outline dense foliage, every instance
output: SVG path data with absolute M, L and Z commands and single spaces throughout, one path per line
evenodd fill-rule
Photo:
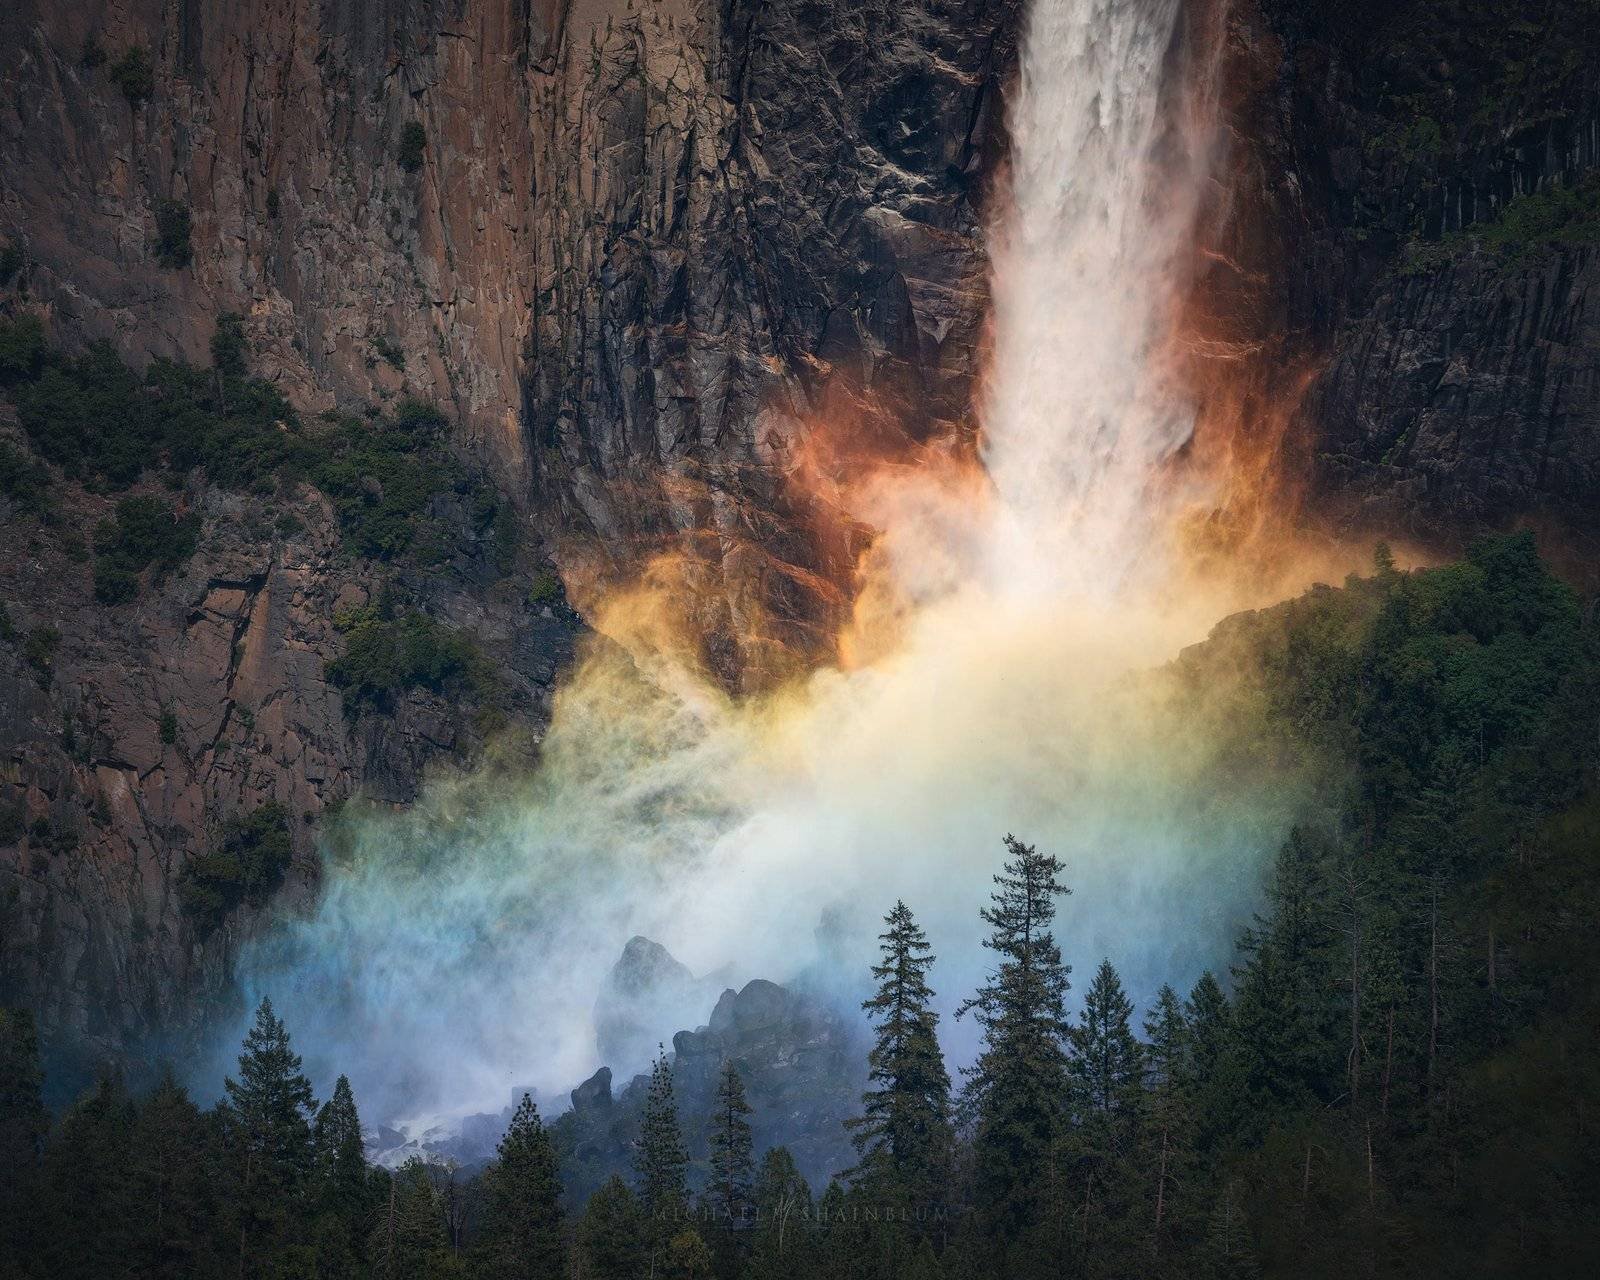
M 224 314 L 213 338 L 210 370 L 157 358 L 140 374 L 128 367 L 109 346 L 101 344 L 74 358 L 50 350 L 37 317 L 0 320 L 0 382 L 16 405 L 20 423 L 37 457 L 93 491 L 121 492 L 155 472 L 175 481 L 200 467 L 208 481 L 223 488 L 269 495 L 302 480 L 315 486 L 335 505 L 347 551 L 386 561 L 412 550 L 435 499 L 453 490 L 477 488 L 444 449 L 445 418 L 422 400 L 402 400 L 390 415 L 361 418 L 331 413 L 304 424 L 273 386 L 248 374 L 241 320 Z M 0 482 L 38 504 L 49 487 L 48 471 L 8 446 L 0 459 Z M 480 518 L 488 523 L 497 511 L 491 498 Z
M 413 173 L 420 169 L 424 161 L 426 142 L 426 133 L 420 122 L 412 121 L 403 126 L 397 151 L 397 161 L 401 169 L 407 173 Z
M 1374 248 L 1405 247 L 1399 270 L 1409 275 L 1429 272 L 1476 246 L 1490 251 L 1509 269 L 1525 266 L 1562 247 L 1595 243 L 1600 234 L 1593 176 L 1578 139 L 1592 127 L 1592 86 L 1600 69 L 1600 3 L 1595 0 L 1298 0 L 1264 6 L 1289 43 L 1309 118 L 1322 117 L 1335 156 L 1336 220 Z
M 953 1109 L 929 1010 L 933 958 L 910 910 L 898 902 L 888 916 L 868 1012 L 876 1031 L 853 1175 L 814 1196 L 784 1148 L 752 1153 L 738 1063 L 726 1063 L 710 1130 L 710 1176 L 691 1168 L 666 1054 L 656 1062 L 630 1183 L 614 1177 L 580 1207 L 560 1203 L 556 1154 L 531 1102 L 519 1108 L 488 1172 L 467 1183 L 416 1162 L 394 1172 L 365 1167 L 349 1084 L 317 1110 L 281 1023 L 264 1004 L 222 1105 L 201 1113 L 171 1081 L 136 1100 L 112 1076 L 51 1127 L 41 1103 L 37 1048 L 27 1014 L 0 1012 L 0 1141 L 6 1161 L 0 1253 L 14 1276 L 495 1276 L 759 1280 L 1028 1280 L 1032 1277 L 1588 1276 L 1600 1265 L 1600 988 L 1599 644 L 1575 597 L 1541 566 L 1527 537 L 1485 541 L 1459 565 L 1403 574 L 1382 556 L 1375 576 L 1233 621 L 1172 670 L 1174 685 L 1238 735 L 1236 753 L 1265 752 L 1316 780 L 1321 804 L 1287 835 L 1230 974 L 1202 976 L 1184 996 L 1166 986 L 1140 1015 L 1110 961 L 1099 963 L 1073 1013 L 1050 905 L 1071 868 L 1010 839 L 986 919 L 996 966 L 974 1000 L 985 1048 Z M 1255 671 L 1216 699 L 1218 669 Z
M 191 858 L 179 876 L 178 889 L 183 908 L 196 922 L 202 934 L 221 924 L 234 909 L 244 903 L 260 908 L 281 884 L 293 856 L 286 812 L 280 804 L 269 802 L 226 824 L 215 849 Z
M 95 530 L 95 597 L 103 604 L 120 604 L 138 594 L 142 576 L 148 571 L 157 579 L 186 561 L 198 543 L 200 521 L 198 515 L 177 516 L 167 504 L 152 496 L 134 496 L 119 501 L 114 518 L 105 519 Z
M 328 666 L 328 679 L 344 692 L 346 710 L 353 714 L 365 707 L 390 708 L 396 696 L 414 688 L 440 692 L 458 691 L 483 680 L 481 659 L 469 639 L 417 611 L 401 609 L 386 596 L 372 605 L 341 614 L 335 621 L 346 637 L 346 652 Z

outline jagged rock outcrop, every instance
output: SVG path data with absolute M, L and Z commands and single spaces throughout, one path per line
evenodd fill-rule
M 659 1044 L 677 1027 L 697 1016 L 720 987 L 716 975 L 699 979 L 658 943 L 638 935 L 630 939 L 603 984 L 594 1008 L 597 1049 L 603 1061 L 627 1068 L 651 1061 Z
M 690 1158 L 703 1169 L 718 1080 L 727 1062 L 738 1068 L 753 1110 L 751 1121 L 756 1150 L 781 1144 L 790 1148 L 803 1174 L 818 1189 L 851 1165 L 854 1156 L 844 1121 L 858 1112 L 865 1081 L 866 1042 L 864 1025 L 839 1013 L 824 998 L 758 978 L 737 990 L 725 989 L 704 1025 L 674 1034 L 670 1056 L 675 1098 Z M 604 1067 L 571 1092 L 572 1109 L 552 1125 L 563 1156 L 562 1170 L 569 1199 L 578 1204 L 612 1173 L 629 1171 L 649 1081 L 638 1075 L 613 1095 L 611 1070 Z

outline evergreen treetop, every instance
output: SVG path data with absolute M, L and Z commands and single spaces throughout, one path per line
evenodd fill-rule
M 710 1134 L 710 1174 L 708 1197 L 715 1212 L 731 1223 L 741 1219 L 750 1204 L 752 1169 L 752 1132 L 749 1117 L 752 1109 L 746 1098 L 742 1080 L 734 1062 L 725 1063 L 719 1080 Z
M 930 1008 L 934 993 L 927 976 L 936 959 L 923 931 L 903 901 L 898 901 L 885 919 L 886 931 L 880 935 L 881 960 L 871 968 L 879 989 L 862 1006 L 875 1025 L 874 1044 L 868 1055 L 869 1087 L 863 1096 L 863 1115 L 849 1122 L 859 1159 L 857 1174 L 862 1180 L 887 1179 L 901 1190 L 926 1192 L 943 1178 L 950 1148 L 950 1084 L 937 1034 L 938 1015 Z
M 497 1280 L 553 1280 L 564 1273 L 563 1219 L 559 1201 L 560 1189 L 555 1149 L 530 1095 L 524 1094 L 498 1147 L 496 1160 L 485 1174 L 483 1217 L 474 1256 L 476 1273 Z

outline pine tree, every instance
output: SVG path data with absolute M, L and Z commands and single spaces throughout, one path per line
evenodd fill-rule
M 869 1054 L 869 1088 L 863 1096 L 863 1115 L 849 1122 L 859 1159 L 856 1179 L 863 1184 L 898 1191 L 919 1202 L 932 1202 L 947 1179 L 951 1139 L 949 1081 L 937 1035 L 937 1014 L 930 1008 L 934 993 L 926 978 L 935 959 L 924 933 L 905 904 L 899 901 L 885 918 L 886 930 L 880 937 L 882 960 L 871 969 L 879 989 L 862 1007 L 876 1024 L 874 1045 Z
M 1074 1083 L 1074 1095 L 1081 1122 L 1100 1122 L 1120 1133 L 1130 1132 L 1139 1108 L 1144 1067 L 1143 1052 L 1131 1029 L 1132 1005 L 1113 966 L 1106 960 L 1100 965 L 1088 989 L 1078 1025 L 1071 1029 L 1069 1070 Z
M 750 1203 L 752 1164 L 752 1130 L 748 1119 L 751 1111 L 737 1067 L 730 1061 L 725 1064 L 718 1086 L 710 1136 L 710 1181 L 707 1190 L 712 1211 L 730 1223 L 735 1223 L 744 1216 Z
M 1306 829 L 1296 827 L 1278 854 L 1269 893 L 1269 912 L 1240 941 L 1246 962 L 1236 970 L 1239 991 L 1232 1010 L 1234 1032 L 1229 1042 L 1241 1080 L 1230 1090 L 1236 1107 L 1229 1126 L 1236 1138 L 1255 1139 L 1276 1112 L 1325 1097 L 1344 1083 L 1343 1065 L 1337 1048 L 1341 1009 L 1326 996 L 1338 983 L 1331 952 L 1335 943 L 1325 842 Z
M 1076 1127 L 1068 1147 L 1072 1157 L 1079 1216 L 1077 1235 L 1085 1252 L 1083 1269 L 1090 1274 L 1122 1275 L 1131 1264 L 1134 1241 L 1143 1225 L 1137 1221 L 1142 1199 L 1134 1165 L 1135 1145 L 1143 1097 L 1143 1052 L 1131 1029 L 1132 1006 L 1110 961 L 1102 961 L 1088 989 L 1078 1025 L 1072 1028 L 1069 1070 Z
M 370 1207 L 369 1182 L 359 1117 L 348 1078 L 340 1075 L 330 1098 L 318 1111 L 313 1128 L 314 1187 L 313 1198 L 317 1217 L 315 1245 L 323 1272 L 328 1273 L 354 1268 Z
M 991 1231 L 1003 1239 L 1020 1240 L 1039 1220 L 1041 1195 L 1048 1184 L 1048 1165 L 1060 1124 L 1067 1082 L 1065 999 L 1070 968 L 1064 963 L 1049 927 L 1055 913 L 1055 896 L 1069 891 L 1058 881 L 1061 862 L 1007 835 L 1004 842 L 1009 856 L 982 917 L 993 931 L 983 944 L 998 954 L 1000 962 L 983 987 L 958 1010 L 958 1017 L 975 1010 L 985 1045 L 975 1065 L 968 1069 L 962 1103 L 976 1119 L 974 1189 L 978 1207 Z
M 42 1274 L 65 1277 L 109 1276 L 123 1273 L 134 1254 L 135 1223 L 144 1208 L 134 1201 L 134 1185 L 130 1172 L 135 1108 L 119 1075 L 103 1076 L 95 1090 L 66 1112 L 57 1135 L 46 1150 Z
M 648 1255 L 640 1209 L 633 1194 L 619 1176 L 614 1175 L 590 1197 L 578 1226 L 577 1241 L 581 1273 L 585 1280 L 635 1280 L 646 1271 Z
M 274 1246 L 295 1225 L 298 1199 L 310 1172 L 312 1092 L 283 1023 L 275 1015 L 269 999 L 263 998 L 239 1056 L 239 1077 L 225 1079 L 226 1102 L 220 1108 L 226 1141 L 236 1169 L 237 1263 L 241 1275 L 258 1270 Z
M 496 1162 L 484 1173 L 485 1195 L 480 1239 L 475 1251 L 475 1273 L 497 1280 L 553 1280 L 564 1273 L 560 1188 L 554 1146 L 530 1096 L 525 1094 L 515 1111 L 509 1127 L 497 1150 Z
M 1174 1243 L 1182 1241 L 1188 1228 L 1194 1177 L 1194 1118 L 1191 1079 L 1191 1033 L 1181 1002 L 1170 985 L 1163 985 L 1144 1024 L 1148 1090 L 1141 1146 L 1141 1163 L 1149 1188 L 1151 1253 L 1162 1264 L 1173 1254 Z
M 37 1037 L 32 1016 L 25 1011 L 0 1007 L 0 1254 L 19 1257 L 27 1247 L 31 1224 L 29 1209 L 50 1120 L 42 1099 L 42 1082 Z
M 216 1212 L 214 1130 L 168 1069 L 150 1096 L 137 1107 L 131 1143 L 131 1199 L 139 1208 L 136 1226 L 137 1274 L 148 1277 L 188 1277 L 209 1273 L 215 1264 L 211 1226 Z
M 446 1239 L 438 1197 L 425 1163 L 419 1157 L 413 1157 L 391 1176 L 389 1197 L 379 1213 L 369 1245 L 373 1274 L 381 1280 L 411 1280 L 443 1269 Z
M 364 1210 L 366 1193 L 366 1166 L 360 1119 L 348 1078 L 342 1075 L 337 1078 L 332 1097 L 318 1110 L 313 1128 L 313 1142 L 318 1189 L 327 1207 L 352 1220 Z
M 769 1149 L 762 1160 L 754 1190 L 756 1225 L 745 1275 L 747 1280 L 785 1280 L 813 1274 L 813 1242 L 810 1219 L 812 1210 L 810 1189 L 799 1173 L 789 1150 L 782 1146 Z
M 1217 1200 L 1200 1254 L 1196 1275 L 1206 1280 L 1254 1280 L 1260 1271 L 1246 1221 L 1239 1187 L 1232 1182 L 1223 1187 Z
M 1184 1010 L 1188 1031 L 1188 1050 L 1186 1062 L 1186 1087 L 1194 1106 L 1196 1147 L 1202 1153 L 1211 1152 L 1222 1142 L 1232 1109 L 1229 1084 L 1230 1068 L 1237 1059 L 1230 1051 L 1231 1013 L 1227 998 L 1209 969 L 1195 983 L 1187 999 Z
M 688 1159 L 683 1142 L 673 1090 L 672 1072 L 663 1048 L 653 1066 L 635 1157 L 635 1172 L 654 1260 L 660 1263 L 667 1243 L 677 1233 L 686 1215 L 688 1204 L 687 1173 Z

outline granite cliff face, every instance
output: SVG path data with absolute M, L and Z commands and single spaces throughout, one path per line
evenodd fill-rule
M 1406 0 L 1402 3 L 1284 5 L 1264 0 L 1261 53 L 1269 66 L 1251 144 L 1289 181 L 1280 185 L 1278 221 L 1291 249 L 1285 273 L 1284 319 L 1321 370 L 1305 398 L 1302 424 L 1317 508 L 1342 524 L 1449 546 L 1476 531 L 1530 521 L 1554 533 L 1554 543 L 1591 540 L 1600 524 L 1600 321 L 1595 301 L 1600 280 L 1600 38 L 1590 6 L 1564 0 L 1529 7 L 1500 0 Z
M 756 420 L 778 391 L 797 404 L 820 383 L 818 350 L 847 361 L 857 389 L 894 361 L 900 378 L 949 386 L 971 375 L 979 269 L 971 193 L 1011 11 L 661 6 L 456 4 L 187 6 L 13 6 L 0 22 L 8 50 L 0 222 L 21 255 L 7 307 L 41 312 L 61 346 L 108 338 L 131 362 L 162 354 L 201 361 L 219 313 L 243 312 L 255 368 L 307 412 L 419 394 L 453 408 L 457 447 L 554 534 L 595 536 L 624 567 L 683 533 L 755 523 L 730 561 L 768 539 L 777 562 L 814 551 L 788 530 Z M 290 813 L 296 884 L 310 882 L 316 817 L 358 787 L 381 800 L 409 800 L 428 761 L 472 751 L 475 708 L 414 691 L 386 715 L 346 716 L 325 667 L 343 648 L 333 617 L 369 601 L 391 569 L 341 558 L 327 505 L 312 491 L 290 503 L 301 529 L 279 537 L 257 503 L 203 485 L 186 498 L 206 522 L 202 550 L 149 600 L 113 612 L 86 605 L 88 571 L 15 513 L 4 578 L 16 636 L 7 649 L 8 845 L 6 991 L 94 1053 L 182 1029 L 200 1000 L 220 990 L 248 911 L 201 939 L 179 909 L 179 874 L 231 818 L 272 800 Z M 407 583 L 445 623 L 471 630 L 497 658 L 512 714 L 535 725 L 571 628 L 481 565 Z M 190 219 L 186 264 L 160 261 L 161 219 L 179 207 Z M 69 502 L 69 520 L 90 528 L 111 506 L 89 494 Z M 730 601 L 767 587 L 743 569 L 728 572 Z M 408 123 L 422 126 L 422 164 L 401 161 Z M 134 49 L 147 53 L 148 84 L 127 71 Z M 30 661 L 27 637 L 57 637 Z M 855 93 L 864 72 L 882 100 Z
M 930 0 L 916 4 L 447 0 L 56 5 L 25 0 L 0 14 L 0 245 L 10 252 L 0 309 L 39 316 L 62 352 L 107 340 L 130 365 L 169 356 L 202 366 L 220 315 L 241 314 L 252 368 L 308 417 L 430 399 L 447 413 L 453 454 L 513 507 L 526 549 L 509 565 L 468 511 L 433 513 L 459 547 L 446 566 L 352 559 L 314 486 L 263 501 L 187 476 L 178 509 L 201 517 L 201 548 L 181 571 L 115 611 L 91 603 L 83 533 L 112 511 L 109 499 L 66 482 L 51 526 L 9 503 L 3 586 L 15 625 L 4 653 L 8 808 L 19 816 L 5 836 L 6 995 L 38 1009 L 49 1034 L 84 1039 L 88 1056 L 192 1029 L 196 1007 L 225 986 L 231 953 L 256 916 L 248 903 L 201 939 L 176 902 L 182 868 L 216 844 L 229 823 L 269 799 L 287 812 L 295 859 L 288 884 L 310 887 L 318 814 L 353 791 L 404 803 L 431 761 L 470 758 L 482 738 L 478 703 L 412 690 L 381 716 L 329 685 L 328 667 L 349 645 L 335 618 L 395 590 L 446 630 L 471 635 L 497 673 L 496 711 L 538 732 L 550 681 L 571 644 L 571 616 L 549 595 L 547 547 L 578 577 L 625 577 L 665 550 L 692 580 L 709 662 L 732 684 L 764 682 L 824 647 L 855 552 L 848 527 L 785 482 L 801 421 L 835 413 L 901 441 L 964 429 L 984 307 L 979 198 L 1002 145 L 1000 91 L 1014 55 L 1017 0 Z M 26 434 L 7 425 L 6 447 L 28 454 Z M 34 637 L 55 637 L 38 663 L 28 655 Z
M 816 648 L 829 582 L 849 572 L 849 555 L 818 544 L 781 483 L 798 418 L 824 410 L 831 386 L 916 432 L 964 416 L 983 305 L 978 198 L 994 150 L 1018 7 L 1014 0 L 779 4 L 589 0 L 288 3 L 171 7 L 145 4 L 17 5 L 0 22 L 8 57 L 0 229 L 28 255 L 30 292 L 65 338 L 108 337 L 128 356 L 201 355 L 218 312 L 244 312 L 263 372 L 306 408 L 423 394 L 454 407 L 462 440 L 558 537 L 626 573 L 659 549 L 679 549 L 721 583 L 704 622 L 730 679 L 790 647 Z M 170 207 L 191 218 L 192 261 L 173 270 L 151 252 Z M 127 51 L 148 51 L 150 85 L 128 93 Z M 408 127 L 422 150 L 406 157 Z
M 1012 64 L 1018 5 L 1002 0 L 934 0 L 912 4 L 861 2 L 641 6 L 582 29 L 582 5 L 570 13 L 563 55 L 538 101 L 545 128 L 534 170 L 535 296 L 524 389 L 534 492 L 568 536 L 590 534 L 604 556 L 628 566 L 635 548 L 683 553 L 710 611 L 699 623 L 718 668 L 745 682 L 784 671 L 786 652 L 813 653 L 828 643 L 832 585 L 846 580 L 854 562 L 849 539 L 783 483 L 805 424 L 840 415 L 919 440 L 967 421 L 984 300 L 979 200 L 1000 145 L 1001 85 Z
M 0 564 L 9 640 L 0 649 L 0 920 L 0 976 L 5 998 L 37 1010 L 69 1082 L 72 1065 L 153 1041 L 179 1050 L 212 1003 L 227 993 L 233 955 L 256 927 L 258 902 L 245 902 L 216 921 L 185 908 L 183 870 L 225 845 L 230 825 L 270 804 L 282 812 L 292 858 L 281 879 L 290 900 L 315 890 L 318 821 L 358 790 L 381 805 L 410 802 L 431 766 L 468 767 L 499 723 L 543 724 L 558 667 L 569 656 L 577 623 L 559 606 L 531 606 L 469 546 L 447 572 L 353 560 L 341 550 L 337 523 L 326 499 L 310 488 L 270 501 L 197 485 L 187 496 L 203 530 L 198 550 L 177 572 L 132 603 L 109 608 L 95 601 L 89 566 L 64 554 L 51 531 L 8 537 Z M 330 664 L 349 643 L 334 620 L 371 606 L 382 591 L 407 590 L 444 629 L 469 636 L 492 680 L 455 691 L 406 687 L 381 709 L 359 703 L 330 677 Z M 90 495 L 57 516 L 62 526 L 91 528 L 114 504 Z

